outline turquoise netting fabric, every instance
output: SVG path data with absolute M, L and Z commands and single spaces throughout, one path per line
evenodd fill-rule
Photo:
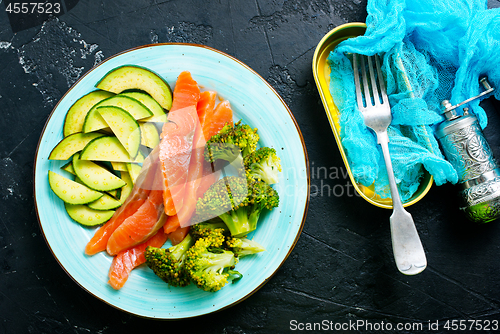
M 383 69 L 394 120 L 388 130 L 390 139 L 389 146 L 396 178 L 402 199 L 407 201 L 417 190 L 425 168 L 434 178 L 436 184 L 441 185 L 447 182 L 456 183 L 458 179 L 456 171 L 444 158 L 434 135 L 434 129 L 444 118 L 440 115 L 441 101 L 446 99 L 455 104 L 478 94 L 482 91 L 479 81 L 482 76 L 487 76 L 492 86 L 500 88 L 500 10 L 487 8 L 486 0 L 368 0 L 367 29 L 365 35 L 343 41 L 327 58 L 332 68 L 330 89 L 340 113 L 342 143 L 356 180 L 366 186 L 375 183 L 375 191 L 383 197 L 390 197 L 387 175 L 381 150 L 372 131 L 366 127 L 356 105 L 353 72 L 350 58 L 352 53 L 368 55 L 380 54 L 383 62 Z M 468 105 L 470 111 L 478 117 L 480 126 L 484 128 L 487 124 L 487 118 L 477 99 Z M 500 89 L 496 89 L 495 98 L 500 99 Z

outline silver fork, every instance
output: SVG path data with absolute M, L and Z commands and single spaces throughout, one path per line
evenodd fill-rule
M 399 271 L 407 275 L 414 275 L 423 271 L 427 265 L 426 256 L 412 217 L 404 208 L 397 188 L 388 146 L 389 140 L 387 129 L 392 120 L 391 111 L 380 66 L 380 62 L 377 56 L 366 57 L 369 76 L 366 70 L 365 56 L 353 54 L 353 66 L 358 108 L 362 113 L 365 125 L 373 130 L 377 136 L 377 141 L 381 146 L 388 174 L 393 206 L 393 212 L 390 219 L 392 246 L 396 265 Z M 373 58 L 375 58 L 376 70 L 379 83 L 377 87 L 373 64 Z M 358 65 L 358 55 L 361 60 L 361 66 Z M 359 66 L 361 70 L 362 87 L 360 81 L 360 75 Z M 365 97 L 363 100 L 363 92 Z

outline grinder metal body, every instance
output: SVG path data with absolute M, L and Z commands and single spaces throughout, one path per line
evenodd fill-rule
M 476 117 L 468 113 L 468 108 L 464 108 L 463 115 L 457 115 L 456 109 L 460 106 L 489 93 L 494 90 L 484 77 L 481 82 L 485 90 L 479 95 L 453 106 L 449 101 L 443 101 L 443 110 L 446 120 L 439 125 L 436 131 L 436 136 L 442 147 L 444 155 L 457 171 L 459 179 L 459 207 L 471 221 L 485 223 L 495 220 L 500 217 L 500 169 L 494 158 L 490 147 L 483 134 Z

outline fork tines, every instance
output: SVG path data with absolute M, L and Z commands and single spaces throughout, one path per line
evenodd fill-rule
M 383 104 L 388 104 L 388 100 L 385 86 L 380 64 L 379 55 L 367 56 L 353 53 L 353 66 L 357 101 L 359 110 L 363 111 L 372 106 L 377 106 Z M 376 70 L 376 74 L 373 67 L 373 62 L 375 62 Z M 370 81 L 369 81 L 366 68 L 368 68 L 368 70 Z M 361 89 L 361 79 L 363 86 L 363 93 Z M 376 77 L 378 77 L 378 86 L 377 81 Z M 357 61 L 359 57 L 361 61 Z

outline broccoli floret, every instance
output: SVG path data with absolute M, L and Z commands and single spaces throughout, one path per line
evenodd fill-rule
M 258 142 L 260 138 L 257 133 L 257 129 L 255 128 L 252 129 L 248 124 L 244 124 L 239 120 L 234 126 L 233 132 L 234 134 L 234 138 L 237 138 L 236 142 L 242 151 L 243 157 L 253 152 L 257 149 Z
M 185 263 L 186 270 L 189 277 L 197 287 L 205 291 L 214 292 L 219 290 L 228 283 L 230 278 L 242 278 L 234 275 L 234 267 L 238 261 L 234 253 L 228 250 L 223 249 L 224 237 L 221 229 L 216 229 L 206 236 L 198 239 L 192 247 L 187 251 Z
M 280 159 L 276 154 L 276 149 L 267 147 L 263 147 L 255 151 L 244 157 L 244 164 L 246 172 L 247 177 L 259 179 L 269 184 L 273 184 L 278 183 L 278 174 L 281 170 L 281 166 Z
M 248 192 L 247 184 L 245 178 L 231 176 L 229 177 L 225 177 L 212 184 L 202 197 L 198 199 L 196 206 L 196 221 L 203 222 L 217 218 L 223 221 L 220 216 L 221 215 L 233 209 L 237 205 L 242 202 L 247 198 Z
M 243 276 L 240 272 L 230 269 L 228 270 L 227 271 L 228 277 L 228 281 L 232 281 L 230 282 L 234 283 L 241 279 Z
M 241 238 L 230 237 L 226 240 L 226 244 L 227 248 L 234 252 L 238 257 L 241 257 L 265 251 L 265 248 L 257 242 L 249 239 L 245 237 Z
M 180 243 L 167 249 L 148 246 L 145 252 L 146 263 L 148 267 L 152 269 L 154 273 L 164 281 L 170 285 L 183 287 L 188 285 L 190 281 L 184 266 L 187 251 L 194 243 L 194 239 L 188 234 Z
M 227 161 L 237 169 L 241 169 L 243 165 L 243 157 L 255 151 L 259 140 L 259 136 L 257 133 L 257 129 L 252 129 L 248 124 L 242 124 L 240 120 L 232 126 L 231 124 L 226 124 L 219 132 L 219 133 L 211 137 L 206 143 L 205 160 L 212 163 L 218 160 L 223 160 Z
M 222 220 L 215 221 L 213 218 L 212 220 L 204 222 L 199 223 L 192 225 L 189 232 L 194 239 L 196 240 L 207 236 L 215 230 L 220 229 L 224 236 L 229 234 L 227 227 Z
M 218 215 L 224 222 L 228 228 L 232 236 L 239 237 L 246 235 L 256 229 L 258 220 L 261 213 L 264 209 L 271 209 L 279 205 L 279 198 L 278 194 L 271 186 L 264 182 L 258 180 L 232 176 L 222 178 L 222 179 L 213 184 L 197 202 L 196 212 L 199 217 L 207 217 L 207 219 Z

